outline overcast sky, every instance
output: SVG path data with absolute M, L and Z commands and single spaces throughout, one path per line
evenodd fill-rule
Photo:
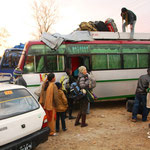
M 55 33 L 56 32 L 62 34 L 68 34 L 75 30 L 82 21 L 97 21 L 99 20 L 104 21 L 108 18 L 113 18 L 118 28 L 119 32 L 122 32 L 121 28 L 122 22 L 121 15 L 120 17 L 121 9 L 122 7 L 126 7 L 128 9 L 133 11 L 137 16 L 137 20 L 135 30 L 135 32 L 150 32 L 150 0 L 56 0 L 58 4 L 59 12 L 58 17 L 59 15 L 59 19 L 57 23 L 53 28 L 53 32 Z M 32 0 L 0 0 L 0 28 L 5 27 L 8 31 L 10 33 L 10 37 L 8 42 L 13 46 L 20 43 L 20 42 L 24 43 L 31 39 L 31 32 L 34 31 L 34 24 L 32 16 L 31 6 Z

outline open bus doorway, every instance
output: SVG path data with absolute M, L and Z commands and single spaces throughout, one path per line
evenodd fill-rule
M 92 71 L 91 70 L 90 61 L 90 56 L 85 56 L 81 55 L 83 56 L 68 56 L 67 59 L 66 64 L 66 68 L 71 68 L 73 73 L 73 75 L 76 79 L 78 76 L 78 71 L 79 73 L 78 68 L 81 66 L 85 66 L 86 67 L 88 72 Z

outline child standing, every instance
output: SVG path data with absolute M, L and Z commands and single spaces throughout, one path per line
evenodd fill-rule
M 57 82 L 55 83 L 58 88 L 58 98 L 56 110 L 57 111 L 56 124 L 56 132 L 59 132 L 60 128 L 59 125 L 60 127 L 59 122 L 59 121 L 61 117 L 62 130 L 65 131 L 67 130 L 65 120 L 65 113 L 67 109 L 68 106 L 67 99 L 63 91 L 62 92 L 62 87 L 61 83 Z

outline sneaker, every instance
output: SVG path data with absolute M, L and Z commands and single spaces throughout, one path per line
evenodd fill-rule
M 66 128 L 64 129 L 62 130 L 65 131 L 68 129 Z
M 136 122 L 138 120 L 134 119 L 131 119 L 132 122 Z
M 50 136 L 57 136 L 59 134 L 56 133 L 52 133 L 54 134 L 50 134 Z
M 69 116 L 69 120 L 74 119 L 75 119 L 77 118 L 73 116 Z

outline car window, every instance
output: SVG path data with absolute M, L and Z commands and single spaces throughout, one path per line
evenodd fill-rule
M 39 108 L 39 105 L 35 98 L 25 89 L 16 89 L 12 90 L 0 91 L 0 120 L 3 119 L 11 117 L 22 114 L 27 112 L 32 111 Z

